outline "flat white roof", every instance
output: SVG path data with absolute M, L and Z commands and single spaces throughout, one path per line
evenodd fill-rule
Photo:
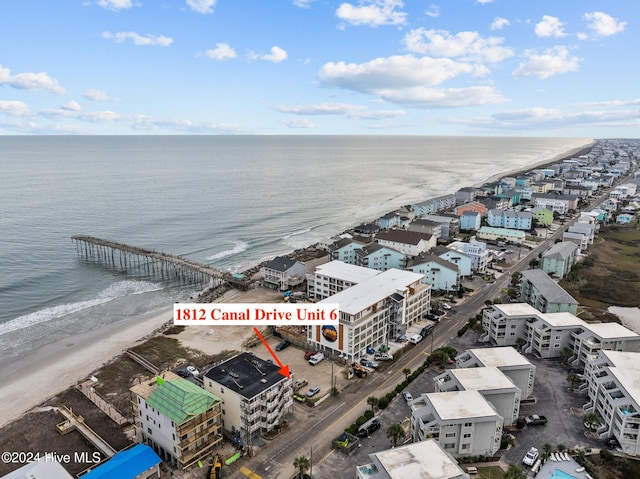
M 397 292 L 405 289 L 411 284 L 421 280 L 425 276 L 422 274 L 396 269 L 390 269 L 362 282 L 325 299 L 319 302 L 333 303 L 337 303 L 341 312 L 349 314 L 356 314 L 377 303 Z
M 438 393 L 429 393 L 425 395 L 439 417 L 444 421 L 471 418 L 497 417 L 497 413 L 488 401 L 477 390 L 471 390 L 467 391 L 444 392 Z
M 607 323 L 585 323 L 585 328 L 593 333 L 603 339 L 624 338 L 638 338 L 639 335 L 623 326 L 614 322 Z
M 569 312 L 560 312 L 556 313 L 551 313 L 541 314 L 540 317 L 548 324 L 552 327 L 558 328 L 569 327 L 583 327 L 587 328 L 589 325 L 579 318 L 573 314 Z
M 381 273 L 379 271 L 369 268 L 349 264 L 338 260 L 335 260 L 316 267 L 314 274 L 318 275 L 322 275 L 354 283 L 360 283 Z
M 640 353 L 609 351 L 601 351 L 601 355 L 605 355 L 614 366 L 609 368 L 611 373 L 625 390 L 630 398 L 640 407 Z
M 517 388 L 514 384 L 502 371 L 495 367 L 483 367 L 481 368 L 470 368 L 452 369 L 448 372 L 456 378 L 462 387 L 466 390 L 470 390 L 485 391 L 503 389 L 513 389 Z
M 396 479 L 450 479 L 464 477 L 464 472 L 458 464 L 448 455 L 441 448 L 433 439 L 424 441 L 379 452 L 370 455 L 371 459 L 376 458 L 391 478 Z
M 511 346 L 505 347 L 498 347 L 474 349 L 468 350 L 486 367 L 496 367 L 517 366 L 522 365 L 527 366 L 531 366 L 531 364 L 524 356 L 519 353 Z
M 527 303 L 506 303 L 504 304 L 497 304 L 493 305 L 494 308 L 502 312 L 507 316 L 540 316 L 543 314 L 541 312 L 532 306 Z

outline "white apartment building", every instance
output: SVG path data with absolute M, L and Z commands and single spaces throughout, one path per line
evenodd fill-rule
M 435 440 L 428 440 L 412 444 L 405 445 L 379 452 L 369 454 L 370 463 L 356 467 L 356 479 L 468 479 L 469 477 L 462 469 L 451 455 L 445 452 Z
M 526 399 L 532 395 L 534 386 L 536 367 L 521 354 L 516 351 L 513 347 L 507 346 L 503 347 L 477 348 L 467 350 L 456 357 L 456 368 L 496 367 L 512 380 L 511 381 L 521 390 L 522 397 Z
M 497 304 L 483 312 L 483 325 L 485 332 L 481 337 L 481 341 L 490 341 L 499 346 L 515 346 L 521 343 L 521 350 L 526 353 L 531 353 L 543 358 L 560 357 L 562 349 L 568 348 L 574 353 L 569 362 L 576 366 L 584 366 L 591 355 L 595 355 L 600 349 L 634 352 L 640 352 L 640 336 L 617 323 L 587 323 L 569 312 L 549 313 L 542 313 L 526 303 Z
M 348 288 L 380 274 L 380 271 L 370 268 L 362 267 L 336 260 L 334 260 L 316 267 L 314 272 L 307 275 L 307 290 L 308 296 L 320 300 L 324 299 Z
M 602 425 L 597 431 L 601 438 L 613 437 L 617 439 L 623 452 L 633 455 L 640 455 L 640 353 L 634 353 L 603 350 L 599 352 L 598 356 L 591 359 L 585 368 L 585 376 L 588 386 L 589 402 L 582 407 L 587 412 L 594 412 L 602 418 Z
M 501 371 L 495 367 L 484 367 L 482 368 L 450 369 L 434 378 L 435 392 L 441 392 L 474 390 L 480 392 L 485 399 L 490 402 L 496 411 L 504 420 L 504 424 L 511 425 L 515 422 L 519 415 L 521 395 L 521 390 Z
M 211 455 L 213 448 L 222 442 L 221 425 L 221 398 L 186 380 L 169 371 L 158 377 L 136 385 L 130 388 L 138 437 L 141 442 L 152 447 L 162 459 L 181 469 L 188 467 Z
M 412 401 L 411 434 L 414 442 L 430 439 L 437 441 L 444 450 L 455 457 L 479 455 L 485 455 L 492 456 L 499 450 L 503 427 L 503 419 L 494 408 L 478 391 L 472 391 L 444 392 L 423 394 Z
M 249 445 L 254 435 L 259 432 L 268 432 L 281 424 L 286 413 L 290 412 L 293 406 L 293 398 L 292 377 L 288 378 L 279 373 L 279 367 L 252 354 L 244 352 L 225 361 L 212 368 L 203 376 L 204 388 L 222 399 L 222 427 Z
M 486 243 L 480 241 L 472 240 L 468 242 L 455 241 L 446 246 L 447 248 L 462 253 L 471 258 L 472 266 L 472 270 L 476 273 L 485 273 L 489 260 L 489 252 Z
M 340 305 L 340 318 L 338 327 L 317 325 L 308 329 L 307 339 L 313 349 L 331 354 L 345 354 L 352 361 L 369 346 L 377 346 L 406 333 L 408 327 L 419 321 L 424 313 L 429 311 L 431 285 L 421 283 L 424 275 L 397 269 L 390 269 L 321 301 Z

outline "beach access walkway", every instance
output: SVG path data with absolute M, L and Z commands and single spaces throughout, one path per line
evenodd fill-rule
M 70 237 L 76 246 L 77 254 L 88 260 L 105 263 L 113 267 L 117 267 L 126 271 L 132 269 L 164 277 L 175 278 L 184 281 L 197 284 L 211 284 L 212 288 L 227 283 L 231 283 L 235 286 L 243 286 L 234 284 L 241 281 L 231 275 L 184 257 L 94 237 L 92 236 L 77 235 Z

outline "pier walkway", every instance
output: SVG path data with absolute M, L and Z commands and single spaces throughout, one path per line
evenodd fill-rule
M 90 236 L 77 235 L 70 237 L 76 246 L 77 254 L 86 258 L 104 262 L 114 267 L 118 266 L 125 270 L 132 268 L 143 269 L 147 272 L 160 274 L 164 276 L 175 277 L 188 282 L 197 283 L 213 283 L 213 288 L 230 281 L 231 277 L 230 273 L 224 273 L 211 267 L 183 257 L 102 239 Z

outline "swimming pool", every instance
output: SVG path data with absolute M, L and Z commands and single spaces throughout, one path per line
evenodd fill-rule
M 555 469 L 554 469 L 553 473 L 550 479 L 576 479 L 575 476 L 569 474 L 561 470 Z

